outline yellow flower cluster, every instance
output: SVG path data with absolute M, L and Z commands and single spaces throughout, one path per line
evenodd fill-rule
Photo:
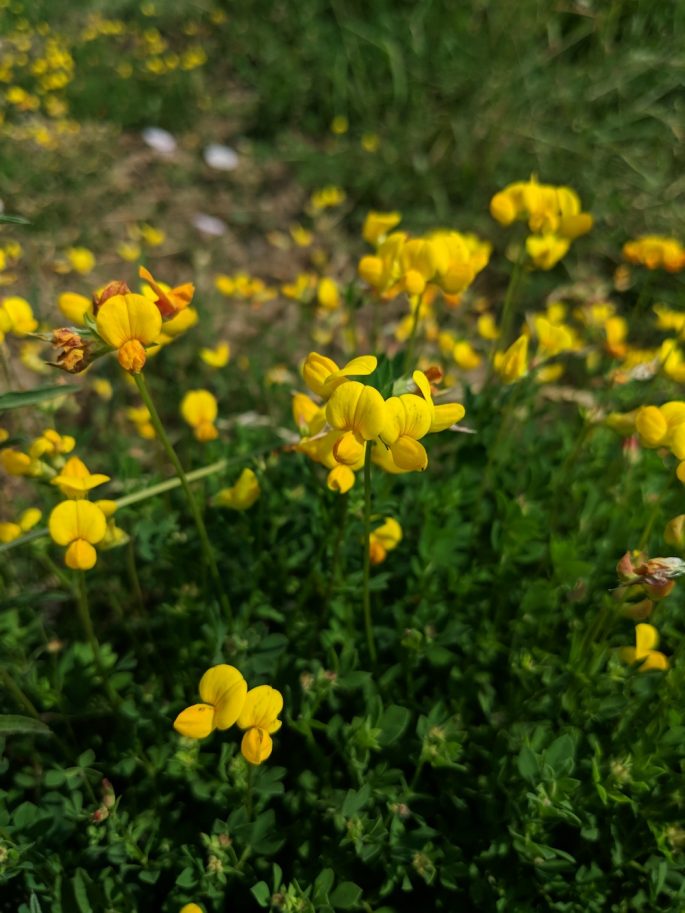
M 386 559 L 387 553 L 397 547 L 402 539 L 402 528 L 398 521 L 393 518 L 386 518 L 382 524 L 369 534 L 369 548 L 370 560 L 372 564 L 380 564 Z
M 642 445 L 648 448 L 668 448 L 679 461 L 676 473 L 680 481 L 685 483 L 685 401 L 672 401 L 659 406 L 644 406 L 635 412 L 635 430 Z
M 367 215 L 362 232 L 364 239 L 377 248 L 375 254 L 364 256 L 359 263 L 358 270 L 360 277 L 384 299 L 389 300 L 404 292 L 411 296 L 422 295 L 428 287 L 433 287 L 450 297 L 462 294 L 489 261 L 492 246 L 474 235 L 448 230 L 434 231 L 423 237 L 412 238 L 405 232 L 392 230 L 400 221 L 400 213 L 382 213 L 372 212 Z
M 526 251 L 533 265 L 542 270 L 549 270 L 566 255 L 573 240 L 590 231 L 593 224 L 592 215 L 582 211 L 580 199 L 575 191 L 569 187 L 541 184 L 533 177 L 528 181 L 520 181 L 510 184 L 494 195 L 490 203 L 490 213 L 502 226 L 508 226 L 518 220 L 526 221 L 532 234 L 526 239 Z
M 202 702 L 188 707 L 179 714 L 174 723 L 175 730 L 187 738 L 200 739 L 208 736 L 216 729 L 225 730 L 236 724 L 244 731 L 241 746 L 242 755 L 251 764 L 258 765 L 269 758 L 273 748 L 272 735 L 279 730 L 282 724 L 278 717 L 283 708 L 283 698 L 280 692 L 268 685 L 262 685 L 248 690 L 246 681 L 238 669 L 229 665 L 221 664 L 211 668 L 202 676 L 199 686 L 199 691 Z
M 354 472 L 363 467 L 367 444 L 373 444 L 372 459 L 386 472 L 397 473 L 425 470 L 429 457 L 420 441 L 426 434 L 444 430 L 461 420 L 465 413 L 464 407 L 457 403 L 434 405 L 429 381 L 423 372 L 415 370 L 411 380 L 400 381 L 398 394 L 385 399 L 375 387 L 363 384 L 351 378 L 370 375 L 378 366 L 375 356 L 361 356 L 353 359 L 341 368 L 328 357 L 312 352 L 302 366 L 303 379 L 311 391 L 322 400 L 321 405 L 305 394 L 297 394 L 293 401 L 293 416 L 303 436 L 296 448 L 329 469 L 328 488 L 344 493 L 354 485 Z
M 669 272 L 679 272 L 685 268 L 685 250 L 677 239 L 656 235 L 644 235 L 628 242 L 624 246 L 622 251 L 624 258 L 631 263 L 645 266 L 649 270 L 663 269 Z

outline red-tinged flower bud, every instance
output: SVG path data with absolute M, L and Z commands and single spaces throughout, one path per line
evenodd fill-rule
M 622 610 L 625 616 L 637 622 L 645 621 L 652 613 L 654 608 L 654 602 L 649 599 L 644 599 L 636 603 L 631 603 L 624 606 Z
M 93 293 L 93 311 L 95 315 L 103 303 L 113 296 L 120 295 L 131 294 L 131 290 L 128 286 L 126 282 L 119 280 L 110 281 L 99 293 Z
M 103 778 L 101 782 L 102 798 L 102 804 L 106 809 L 110 809 L 114 807 L 116 800 L 114 789 L 111 783 L 107 778 Z

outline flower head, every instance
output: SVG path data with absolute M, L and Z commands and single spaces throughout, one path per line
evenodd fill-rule
M 180 712 L 174 723 L 174 728 L 183 736 L 195 739 L 205 738 L 215 729 L 226 730 L 235 723 L 243 709 L 247 692 L 247 685 L 240 671 L 231 665 L 221 664 L 211 668 L 202 676 L 199 686 L 199 692 L 203 703 L 193 705 Z
M 652 670 L 667 670 L 669 666 L 668 658 L 655 648 L 659 645 L 659 634 L 655 627 L 647 623 L 636 624 L 635 631 L 636 646 L 620 648 L 619 654 L 622 660 L 631 665 L 639 662 L 638 671 L 642 672 Z
M 206 390 L 194 390 L 186 393 L 181 403 L 180 411 L 186 422 L 192 427 L 197 440 L 203 442 L 211 441 L 218 437 L 218 432 L 214 423 L 218 412 L 217 400 L 212 393 Z
M 152 298 L 163 318 L 174 317 L 178 312 L 188 307 L 194 295 L 194 284 L 186 283 L 173 289 L 162 283 L 158 283 L 147 269 L 141 266 L 139 270 L 139 276 L 147 282 L 150 291 L 146 297 Z
M 326 417 L 332 428 L 344 432 L 334 444 L 333 454 L 337 462 L 351 466 L 356 464 L 364 454 L 366 442 L 376 439 L 388 423 L 388 408 L 381 394 L 373 387 L 364 385 L 356 381 L 348 381 L 335 389 L 326 407 Z
M 360 356 L 353 359 L 341 368 L 331 359 L 312 351 L 307 357 L 302 367 L 302 375 L 305 382 L 312 392 L 328 400 L 336 388 L 349 381 L 350 377 L 370 375 L 376 368 L 377 364 L 376 356 Z
M 211 501 L 214 506 L 227 508 L 240 511 L 249 509 L 260 496 L 261 490 L 257 477 L 252 469 L 245 468 L 236 482 L 232 487 L 224 488 L 217 493 Z
M 105 342 L 117 350 L 118 361 L 123 369 L 134 373 L 140 373 L 146 361 L 145 347 L 157 342 L 162 326 L 162 318 L 160 312 L 154 303 L 144 296 L 133 294 L 115 295 L 104 302 L 97 313 L 96 324 L 98 333 Z
M 370 559 L 372 564 L 378 564 L 385 560 L 387 553 L 396 547 L 400 542 L 402 538 L 402 530 L 398 521 L 393 518 L 387 518 L 382 525 L 370 533 L 369 540 L 369 545 Z
M 109 476 L 99 473 L 91 474 L 84 462 L 75 456 L 69 458 L 64 465 L 60 473 L 51 480 L 51 484 L 58 486 L 62 494 L 70 499 L 81 499 L 86 497 L 89 491 L 110 480 Z
M 283 708 L 283 698 L 280 692 L 268 685 L 261 685 L 247 692 L 243 706 L 237 720 L 239 728 L 246 730 L 241 743 L 242 754 L 249 763 L 256 765 L 260 764 L 270 756 L 273 746 L 271 735 L 280 729 L 282 722 L 277 718 Z
M 67 500 L 57 505 L 50 514 L 48 526 L 51 537 L 57 544 L 68 546 L 65 556 L 65 564 L 72 569 L 89 570 L 96 564 L 97 555 L 94 545 L 98 544 L 105 536 L 107 527 L 107 520 L 102 510 L 94 504 L 85 500 Z

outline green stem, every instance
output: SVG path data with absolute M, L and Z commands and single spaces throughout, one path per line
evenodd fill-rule
M 126 560 L 129 579 L 135 598 L 138 611 L 141 615 L 144 614 L 144 602 L 142 590 L 136 564 L 135 551 L 133 540 L 129 539 L 126 548 Z
M 77 571 L 77 604 L 80 620 L 92 651 L 96 667 L 101 678 L 104 689 L 112 708 L 116 710 L 120 704 L 121 700 L 110 684 L 109 677 L 101 655 L 100 646 L 94 631 L 89 608 L 85 576 L 85 572 Z
M 337 522 L 337 534 L 335 539 L 329 579 L 324 600 L 324 609 L 327 610 L 335 587 L 339 576 L 339 572 L 341 549 L 345 531 L 348 512 L 348 503 L 349 499 L 347 494 L 342 494 L 340 497 L 342 501 Z
M 37 720 L 41 720 L 39 713 L 31 701 L 16 683 L 7 669 L 0 667 L 0 676 L 7 690 L 14 698 L 18 705 L 28 712 L 30 716 Z
M 367 643 L 371 662 L 375 666 L 377 656 L 371 614 L 370 589 L 370 550 L 369 546 L 370 538 L 371 496 L 371 472 L 372 442 L 367 442 L 365 451 L 364 470 L 364 502 L 363 525 L 364 529 L 363 536 L 364 561 L 363 570 L 363 609 Z
M 248 762 L 246 762 L 248 767 L 247 776 L 247 781 L 245 795 L 245 807 L 248 823 L 251 822 L 253 810 L 253 788 L 254 766 Z
M 149 392 L 146 382 L 142 373 L 133 375 L 142 399 L 150 414 L 151 422 L 164 449 L 177 474 L 184 492 L 197 529 L 205 562 L 211 574 L 219 602 L 228 621 L 232 623 L 232 613 L 228 597 L 224 591 L 212 547 L 206 529 L 203 518 L 193 494 L 187 477 L 180 461 L 168 437 Z
M 492 376 L 495 358 L 495 353 L 501 348 L 506 350 L 515 312 L 514 305 L 516 294 L 519 288 L 526 251 L 525 243 L 521 242 L 518 255 L 511 273 L 508 285 L 506 289 L 498 338 L 494 341 L 491 352 L 488 381 Z

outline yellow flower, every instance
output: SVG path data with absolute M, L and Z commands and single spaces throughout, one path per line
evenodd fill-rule
M 201 348 L 199 353 L 202 361 L 212 368 L 223 368 L 229 363 L 230 357 L 230 345 L 226 342 L 220 342 L 213 348 Z
M 494 368 L 506 384 L 510 384 L 518 380 L 527 374 L 528 370 L 528 362 L 527 358 L 528 350 L 528 337 L 522 334 L 506 351 L 495 353 Z
M 480 366 L 482 362 L 482 358 L 466 339 L 455 342 L 452 352 L 452 356 L 457 365 L 464 371 L 474 370 Z
M 212 500 L 213 506 L 222 507 L 240 511 L 249 509 L 259 498 L 261 491 L 258 479 L 252 469 L 244 468 L 237 482 L 231 487 L 220 490 Z
M 117 350 L 118 361 L 123 369 L 134 373 L 140 373 L 146 361 L 145 347 L 157 342 L 162 326 L 162 317 L 158 308 L 148 297 L 132 294 L 116 295 L 106 300 L 99 309 L 96 320 L 97 332 L 105 342 Z
M 487 341 L 496 341 L 499 337 L 499 330 L 496 325 L 493 315 L 489 313 L 481 314 L 477 321 L 477 331 L 480 336 Z
M 140 259 L 142 254 L 141 246 L 133 242 L 122 242 L 116 246 L 116 251 L 119 257 L 127 262 L 134 262 Z
M 347 382 L 351 376 L 365 376 L 371 374 L 376 369 L 377 361 L 376 356 L 360 356 L 353 359 L 341 368 L 331 359 L 312 351 L 306 358 L 301 370 L 302 376 L 310 390 L 324 399 L 329 399 L 335 389 Z
M 661 670 L 667 670 L 669 666 L 668 658 L 656 649 L 659 642 L 658 630 L 652 625 L 646 623 L 636 624 L 635 633 L 636 647 L 625 647 L 620 649 L 619 654 L 622 660 L 630 665 L 640 662 L 638 671 L 642 672 L 656 669 Z
M 662 268 L 672 272 L 678 272 L 685 267 L 685 250 L 677 239 L 656 235 L 645 235 L 626 243 L 623 248 L 623 256 L 632 263 L 640 264 L 651 270 Z
M 38 327 L 38 323 L 34 317 L 31 306 L 27 300 L 17 296 L 8 296 L 0 301 L 0 342 L 6 332 L 10 332 L 18 336 L 24 336 L 34 332 Z
M 7 543 L 13 541 L 29 531 L 40 522 L 42 515 L 41 511 L 36 508 L 29 508 L 22 513 L 16 522 L 0 522 L 0 543 Z
M 194 286 L 191 282 L 172 288 L 164 283 L 158 283 L 147 269 L 141 266 L 139 270 L 139 275 L 148 285 L 143 287 L 143 294 L 154 302 L 163 318 L 172 317 L 189 306 L 194 294 Z M 164 331 L 169 332 L 167 326 Z
M 92 382 L 92 386 L 95 393 L 102 399 L 106 401 L 112 400 L 113 392 L 113 388 L 111 382 L 103 378 L 94 378 Z
M 81 499 L 86 498 L 89 491 L 110 480 L 109 476 L 102 474 L 91 474 L 84 463 L 77 457 L 71 457 L 66 462 L 60 473 L 51 480 L 51 484 L 56 485 L 65 497 L 73 499 Z
M 402 530 L 400 524 L 393 518 L 387 518 L 382 525 L 370 533 L 369 544 L 370 559 L 372 564 L 378 564 L 384 561 L 387 556 L 387 552 L 395 549 L 402 539 Z
M 319 282 L 317 292 L 317 299 L 320 306 L 326 310 L 334 310 L 340 307 L 341 300 L 337 284 L 332 278 L 324 277 Z
M 333 446 L 333 454 L 337 462 L 351 466 L 357 463 L 364 454 L 366 442 L 376 439 L 388 423 L 388 408 L 380 393 L 373 387 L 364 385 L 357 381 L 347 381 L 334 390 L 326 408 L 326 415 L 328 422 L 334 429 L 344 432 Z
M 298 247 L 306 248 L 312 245 L 313 239 L 313 233 L 298 224 L 295 224 L 290 226 L 289 232 L 293 240 Z
M 74 448 L 76 443 L 74 437 L 67 435 L 63 436 L 53 429 L 46 429 L 41 436 L 35 439 L 32 443 L 29 449 L 29 453 L 32 459 L 39 459 L 44 456 L 53 456 L 61 454 L 69 454 Z
M 66 251 L 67 259 L 72 269 L 83 275 L 90 273 L 94 269 L 96 261 L 92 252 L 84 247 L 72 247 Z
M 238 726 L 246 731 L 242 739 L 241 750 L 245 760 L 254 765 L 259 765 L 270 756 L 273 746 L 271 735 L 280 729 L 282 724 L 278 717 L 283 708 L 283 698 L 280 692 L 268 685 L 261 685 L 247 692 L 244 704 L 237 720 Z
M 179 913 L 203 913 L 202 908 L 198 905 L 194 903 L 185 904 L 181 909 Z
M 225 730 L 235 724 L 243 708 L 247 693 L 247 685 L 240 671 L 231 665 L 221 664 L 211 668 L 202 676 L 199 686 L 199 692 L 203 703 L 192 705 L 181 712 L 174 722 L 174 728 L 183 736 L 195 739 L 206 738 L 214 729 Z
M 161 246 L 166 239 L 166 233 L 162 230 L 146 224 L 140 225 L 139 232 L 140 236 L 145 243 L 150 246 L 153 247 Z
M 414 394 L 402 394 L 400 397 L 394 396 L 386 401 L 388 418 L 380 433 L 382 443 L 389 451 L 396 466 L 403 471 L 424 471 L 428 464 L 428 457 L 425 449 L 419 441 L 429 432 L 432 421 L 432 411 L 429 404 L 421 397 Z
M 349 123 L 348 118 L 344 115 L 336 115 L 331 122 L 330 127 L 331 132 L 337 135 L 344 135 L 349 130 Z
M 367 214 L 362 229 L 362 238 L 376 248 L 385 239 L 389 232 L 398 225 L 402 218 L 399 212 L 382 213 L 380 212 L 372 211 Z
M 16 476 L 27 476 L 40 474 L 40 468 L 34 460 L 27 454 L 21 451 L 18 451 L 13 448 L 5 448 L 0 451 L 0 464 L 9 475 Z
M 65 556 L 65 564 L 72 569 L 89 570 L 94 566 L 97 560 L 97 554 L 94 545 L 98 544 L 105 536 L 107 527 L 106 515 L 94 504 L 85 500 L 67 500 L 57 505 L 50 514 L 48 526 L 51 537 L 57 544 L 68 546 Z
M 92 299 L 80 294 L 71 292 L 65 292 L 60 295 L 58 299 L 58 306 L 63 315 L 73 324 L 81 326 L 85 324 L 85 316 L 93 314 L 93 304 Z
M 126 411 L 127 418 L 135 424 L 138 434 L 145 439 L 151 440 L 157 435 L 152 424 L 149 411 L 145 405 L 137 407 L 129 407 Z
M 195 437 L 198 441 L 205 442 L 218 438 L 218 431 L 214 424 L 218 411 L 217 401 L 213 394 L 206 390 L 194 390 L 186 393 L 182 401 L 180 409 L 183 418 L 193 428 Z

